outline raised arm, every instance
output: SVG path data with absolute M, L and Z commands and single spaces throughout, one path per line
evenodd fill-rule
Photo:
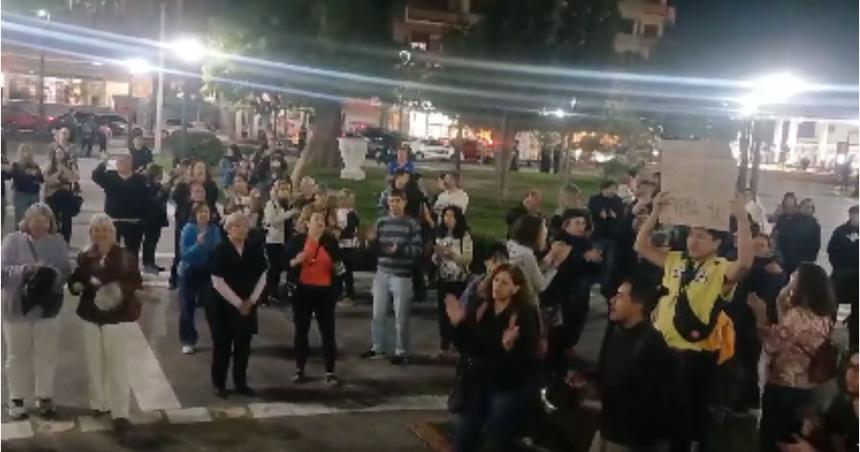
M 740 281 L 746 273 L 752 266 L 754 258 L 751 229 L 748 215 L 745 208 L 746 200 L 742 194 L 738 194 L 732 202 L 732 210 L 737 222 L 737 250 L 738 255 L 736 260 L 731 262 L 726 272 L 726 279 L 730 282 L 736 283 Z
M 661 192 L 654 198 L 654 208 L 649 216 L 638 232 L 634 246 L 634 250 L 643 258 L 661 268 L 664 266 L 668 253 L 660 248 L 654 246 L 651 242 L 651 235 L 659 219 L 659 215 L 668 203 L 670 198 L 668 192 Z

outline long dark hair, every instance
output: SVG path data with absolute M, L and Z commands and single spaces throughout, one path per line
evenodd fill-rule
M 531 214 L 527 214 L 516 220 L 512 226 L 511 237 L 514 241 L 522 245 L 532 248 L 536 250 L 540 248 L 542 244 L 538 243 L 538 239 L 540 234 L 541 228 L 545 226 L 543 219 Z
M 503 272 L 509 274 L 513 282 L 519 289 L 511 298 L 511 304 L 518 308 L 524 308 L 532 305 L 532 290 L 522 270 L 517 266 L 507 263 L 502 263 L 495 269 L 490 278 L 490 284 L 486 285 L 484 296 L 484 300 L 490 301 L 494 300 L 492 286 L 492 282 L 498 274 Z
M 802 262 L 797 269 L 797 286 L 791 301 L 793 306 L 800 306 L 808 309 L 818 316 L 833 316 L 835 312 L 835 297 L 831 281 L 826 272 L 823 268 L 816 264 L 811 262 Z
M 461 240 L 469 230 L 465 216 L 462 210 L 459 206 L 449 205 L 442 210 L 439 217 L 439 224 L 437 228 L 437 237 L 445 237 L 449 232 L 444 222 L 444 217 L 446 212 L 451 211 L 454 213 L 455 221 L 455 225 L 450 232 L 453 237 Z

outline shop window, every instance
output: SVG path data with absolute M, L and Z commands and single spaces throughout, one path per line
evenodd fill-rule
M 659 30 L 657 25 L 649 24 L 644 24 L 643 27 L 642 31 L 642 35 L 645 37 L 658 37 L 658 32 Z
M 625 34 L 634 34 L 635 22 L 631 19 L 621 19 L 619 25 L 619 32 Z
M 816 135 L 815 130 L 815 122 L 807 121 L 805 122 L 801 122 L 798 126 L 797 138 L 815 138 Z

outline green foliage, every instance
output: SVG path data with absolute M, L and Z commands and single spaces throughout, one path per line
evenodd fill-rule
M 166 140 L 165 145 L 172 153 L 175 161 L 186 158 L 203 160 L 211 167 L 216 166 L 225 153 L 226 148 L 222 142 L 211 132 L 186 132 L 179 131 L 174 133 Z M 183 142 L 183 135 L 186 137 Z
M 602 170 L 604 178 L 616 181 L 620 181 L 623 176 L 631 169 L 637 169 L 641 166 L 621 158 L 614 158 L 602 164 Z

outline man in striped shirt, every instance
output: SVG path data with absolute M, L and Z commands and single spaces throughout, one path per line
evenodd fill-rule
M 372 287 L 373 301 L 373 313 L 371 327 L 372 348 L 361 355 L 364 359 L 381 359 L 385 357 L 385 319 L 390 301 L 393 296 L 395 319 L 395 350 L 390 362 L 394 365 L 405 365 L 407 359 L 409 328 L 408 329 L 409 310 L 413 295 L 412 278 L 415 260 L 421 255 L 422 249 L 421 228 L 416 220 L 405 215 L 406 195 L 402 190 L 394 189 L 388 195 L 388 215 L 377 220 L 375 229 L 376 233 L 375 246 L 378 252 L 377 270 Z

